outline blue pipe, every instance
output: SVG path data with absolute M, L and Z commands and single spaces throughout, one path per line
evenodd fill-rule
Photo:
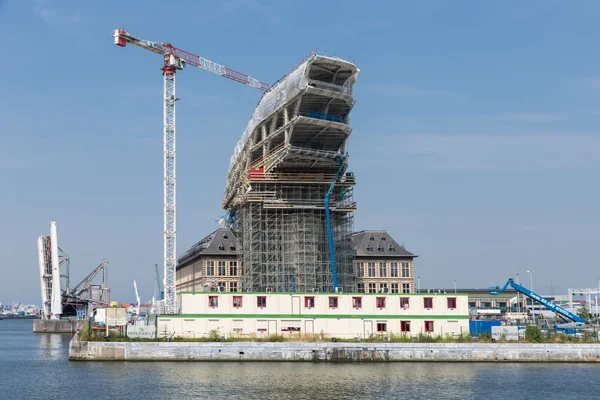
M 334 179 L 331 184 L 326 194 L 324 201 L 325 210 L 326 216 L 328 241 L 329 247 L 331 268 L 333 281 L 333 290 L 336 291 L 338 287 L 337 271 L 336 266 L 335 257 L 335 253 L 333 241 L 333 236 L 332 232 L 330 215 L 329 204 L 331 193 L 340 175 L 344 165 L 343 160 L 345 159 L 341 158 L 339 160 L 339 167 Z

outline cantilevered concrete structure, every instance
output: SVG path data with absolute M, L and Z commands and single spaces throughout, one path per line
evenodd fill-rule
M 353 270 L 351 234 L 356 205 L 352 197 L 352 190 L 355 183 L 354 175 L 348 171 L 347 141 L 350 135 L 349 116 L 355 102 L 351 93 L 359 71 L 354 64 L 338 58 L 311 54 L 306 60 L 263 95 L 231 159 L 223 206 L 229 212 L 227 221 L 241 242 L 241 260 L 244 270 L 242 279 L 243 290 L 262 291 L 335 291 L 335 286 L 344 291 L 356 291 L 356 274 Z

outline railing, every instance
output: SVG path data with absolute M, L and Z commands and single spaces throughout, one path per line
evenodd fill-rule
M 314 87 L 326 89 L 351 95 L 352 95 L 352 89 L 353 88 L 344 86 L 326 82 L 321 81 L 312 79 L 308 79 L 308 84 L 314 86 Z
M 320 112 L 310 111 L 306 113 L 306 117 L 312 118 L 342 123 L 346 124 L 346 120 L 342 117 L 338 115 L 324 113 Z

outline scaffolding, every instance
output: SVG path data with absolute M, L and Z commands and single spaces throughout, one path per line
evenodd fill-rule
M 354 103 L 352 88 L 359 71 L 353 64 L 338 58 L 313 55 L 264 95 L 232 157 L 223 206 L 229 213 L 229 223 L 241 242 L 241 248 L 238 256 L 242 266 L 242 288 L 247 291 L 302 292 L 335 292 L 328 242 L 327 224 L 324 200 L 329 188 L 335 180 L 329 206 L 334 253 L 337 269 L 338 291 L 356 291 L 356 276 L 352 262 L 353 254 L 351 236 L 356 205 L 353 200 L 354 174 L 348 171 L 348 156 L 346 145 L 350 134 L 349 115 Z

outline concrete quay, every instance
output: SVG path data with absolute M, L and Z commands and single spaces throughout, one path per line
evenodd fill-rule
M 77 330 L 77 324 L 81 322 L 76 320 L 44 320 L 38 319 L 33 321 L 33 333 L 70 333 L 74 334 Z
M 550 344 L 446 343 L 399 343 L 279 342 L 94 342 L 79 341 L 76 336 L 70 343 L 69 360 L 76 361 L 284 361 L 319 362 L 453 362 L 600 362 L 600 344 Z

